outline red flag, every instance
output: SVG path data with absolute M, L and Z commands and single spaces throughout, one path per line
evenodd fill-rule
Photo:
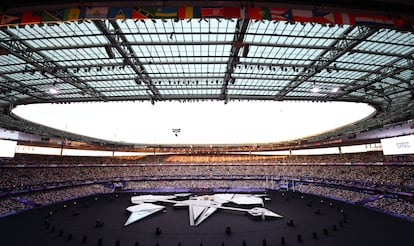
M 381 26 L 386 26 L 391 28 L 395 27 L 395 24 L 393 19 L 387 16 L 384 16 L 381 15 L 377 16 L 372 17 L 374 18 L 374 22 L 378 23 Z
M 201 8 L 201 17 L 223 17 L 224 15 L 224 8 Z
M 225 18 L 240 18 L 241 16 L 241 8 L 239 7 L 224 7 L 223 13 L 224 17 Z
M 183 19 L 188 19 L 193 17 L 193 7 L 189 6 L 182 6 L 178 7 L 178 12 L 177 14 L 178 18 Z
M 353 25 L 355 24 L 355 20 L 354 16 L 348 13 L 342 13 L 336 12 L 334 13 L 335 19 L 335 23 L 339 25 L 347 24 L 348 25 Z
M 293 19 L 294 21 L 303 22 L 312 22 L 314 21 L 313 12 L 310 10 L 299 10 L 293 9 L 292 11 Z
M 403 29 L 413 29 L 413 27 L 410 22 L 409 20 L 403 19 L 398 17 L 394 19 L 394 23 L 396 28 Z
M 248 15 L 250 19 L 260 20 L 267 19 L 271 19 L 271 15 L 270 10 L 268 7 L 249 7 L 248 10 Z
M 42 18 L 42 16 L 40 15 L 34 15 L 33 12 L 27 11 L 25 12 L 23 12 L 21 19 L 21 24 L 37 24 L 41 22 Z

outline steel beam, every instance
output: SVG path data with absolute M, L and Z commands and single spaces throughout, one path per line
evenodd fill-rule
M 95 97 L 100 100 L 105 100 L 103 96 L 97 91 L 93 88 L 89 86 L 64 68 L 53 61 L 49 58 L 39 53 L 33 51 L 33 47 L 21 40 L 17 40 L 12 37 L 15 35 L 8 30 L 4 28 L 0 30 L 11 37 L 11 39 L 0 40 L 0 47 L 4 48 L 11 54 L 15 56 L 29 64 L 34 67 L 41 72 L 46 72 L 50 74 L 56 78 L 62 80 L 83 92 Z
M 334 40 L 329 49 L 324 50 L 319 56 L 319 60 L 307 66 L 309 68 L 304 70 L 298 75 L 284 88 L 280 92 L 275 98 L 277 100 L 283 100 L 285 96 L 296 88 L 301 84 L 306 81 L 308 81 L 318 73 L 329 66 L 332 63 L 340 57 L 350 51 L 360 43 L 365 40 L 376 32 L 378 28 L 365 27 L 361 27 L 351 26 L 344 31 L 342 39 Z M 358 32 L 356 36 L 351 37 L 350 34 L 354 29 L 354 28 L 358 28 Z M 307 72 L 308 69 L 312 69 L 311 72 Z
M 1 76 L 0 77 L 0 87 L 2 87 L 6 89 L 6 90 L 10 90 L 18 92 L 23 95 L 27 95 L 34 98 L 51 102 L 56 102 L 55 98 L 51 95 L 45 92 L 40 90 L 36 87 L 22 83 L 21 82 L 9 77 L 3 75 Z M 10 99 L 6 97 L 6 99 L 3 99 L 9 101 L 10 104 L 14 104 L 17 103 Z
M 109 23 L 114 29 L 114 34 L 111 34 L 111 31 L 106 27 L 102 21 L 98 20 L 94 20 L 93 22 L 98 29 L 103 33 L 110 43 L 112 47 L 114 47 L 122 57 L 126 65 L 130 66 L 141 81 L 145 83 L 152 94 L 151 100 L 162 100 L 161 96 L 158 90 L 154 85 L 150 77 L 146 71 L 144 66 L 135 55 L 131 57 L 127 54 L 135 54 L 133 50 L 128 44 L 127 40 L 116 21 L 109 21 Z M 121 43 L 123 43 L 125 48 L 129 51 L 125 51 L 123 47 L 121 47 Z
M 380 68 L 367 75 L 363 76 L 353 83 L 354 85 L 331 97 L 337 99 L 349 95 L 354 92 L 360 89 L 365 88 L 375 83 L 380 82 L 385 78 L 393 76 L 406 70 L 414 69 L 414 51 L 409 53 L 404 56 L 410 58 L 398 58 L 386 64 Z M 396 66 L 395 64 L 404 59 L 406 60 L 406 66 Z
M 229 83 L 233 84 L 235 82 L 235 78 L 232 76 L 235 68 L 239 63 L 239 58 L 238 54 L 241 48 L 247 49 L 247 46 L 243 44 L 244 39 L 247 29 L 249 23 L 249 19 L 239 19 L 236 24 L 236 29 L 234 35 L 231 49 L 229 59 L 227 62 L 227 66 L 225 74 L 223 80 L 223 85 L 221 89 L 220 98 L 221 100 L 225 100 L 227 103 L 227 92 Z M 246 9 L 243 10 L 246 11 Z

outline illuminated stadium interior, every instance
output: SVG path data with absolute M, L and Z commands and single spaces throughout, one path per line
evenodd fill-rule
M 47 0 L 34 2 L 5 0 L 0 5 L 0 215 L 1 245 L 88 245 L 95 246 L 146 245 L 263 245 L 411 245 L 414 217 L 414 26 L 413 3 L 405 1 L 373 0 L 359 1 L 279 1 L 139 1 L 91 1 L 87 3 L 69 0 L 52 3 Z M 178 209 L 155 204 L 142 207 L 156 208 L 161 212 L 125 227 L 132 195 L 171 194 L 178 200 L 218 193 L 248 193 L 263 197 L 263 207 L 284 217 L 272 220 L 263 215 L 253 220 L 232 212 L 264 210 L 227 203 L 234 211 L 215 211 L 218 205 L 209 203 L 207 208 Z M 203 213 L 200 226 L 190 228 L 188 219 L 194 217 L 195 210 Z
M 38 103 L 106 102 L 117 101 L 143 101 L 153 104 L 175 102 L 187 103 L 200 102 L 216 102 L 236 104 L 240 101 L 265 101 L 356 102 L 369 104 L 376 109 L 376 113 L 366 120 L 318 135 L 306 134 L 300 140 L 314 141 L 354 134 L 411 119 L 413 112 L 413 58 L 414 50 L 411 17 L 406 15 L 405 9 L 397 4 L 399 14 L 384 15 L 380 13 L 354 13 L 355 9 L 309 10 L 309 6 L 291 6 L 267 2 L 257 5 L 227 3 L 220 8 L 175 5 L 171 3 L 146 7 L 119 6 L 109 3 L 87 6 L 67 5 L 63 7 L 36 5 L 34 13 L 15 2 L 15 8 L 10 8 L 2 15 L 0 68 L 1 78 L 0 104 L 3 108 L 1 124 L 3 128 L 83 142 L 106 144 L 111 142 L 67 133 L 20 120 L 12 112 L 13 108 L 20 105 Z M 147 141 L 133 138 L 133 144 Z M 146 116 L 146 121 L 157 120 Z

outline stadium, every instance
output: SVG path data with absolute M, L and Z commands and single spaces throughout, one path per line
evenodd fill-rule
M 411 245 L 414 216 L 414 29 L 413 3 L 402 1 L 375 0 L 361 1 L 231 1 L 80 1 L 64 0 L 59 2 L 7 0 L 0 4 L 0 225 L 2 245 L 92 245 L 96 246 L 151 245 Z

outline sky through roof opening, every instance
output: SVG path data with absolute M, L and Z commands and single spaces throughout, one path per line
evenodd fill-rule
M 12 112 L 18 116 L 33 122 L 65 131 L 107 140 L 139 144 L 164 144 L 168 145 L 183 144 L 193 145 L 204 144 L 218 145 L 227 144 L 249 144 L 274 143 L 299 139 L 331 131 L 364 119 L 375 113 L 375 109 L 368 104 L 347 102 L 340 102 L 266 101 L 230 101 L 227 105 L 219 101 L 203 101 L 201 102 L 157 102 L 153 105 L 148 102 L 112 102 L 57 104 L 34 104 L 17 106 Z

